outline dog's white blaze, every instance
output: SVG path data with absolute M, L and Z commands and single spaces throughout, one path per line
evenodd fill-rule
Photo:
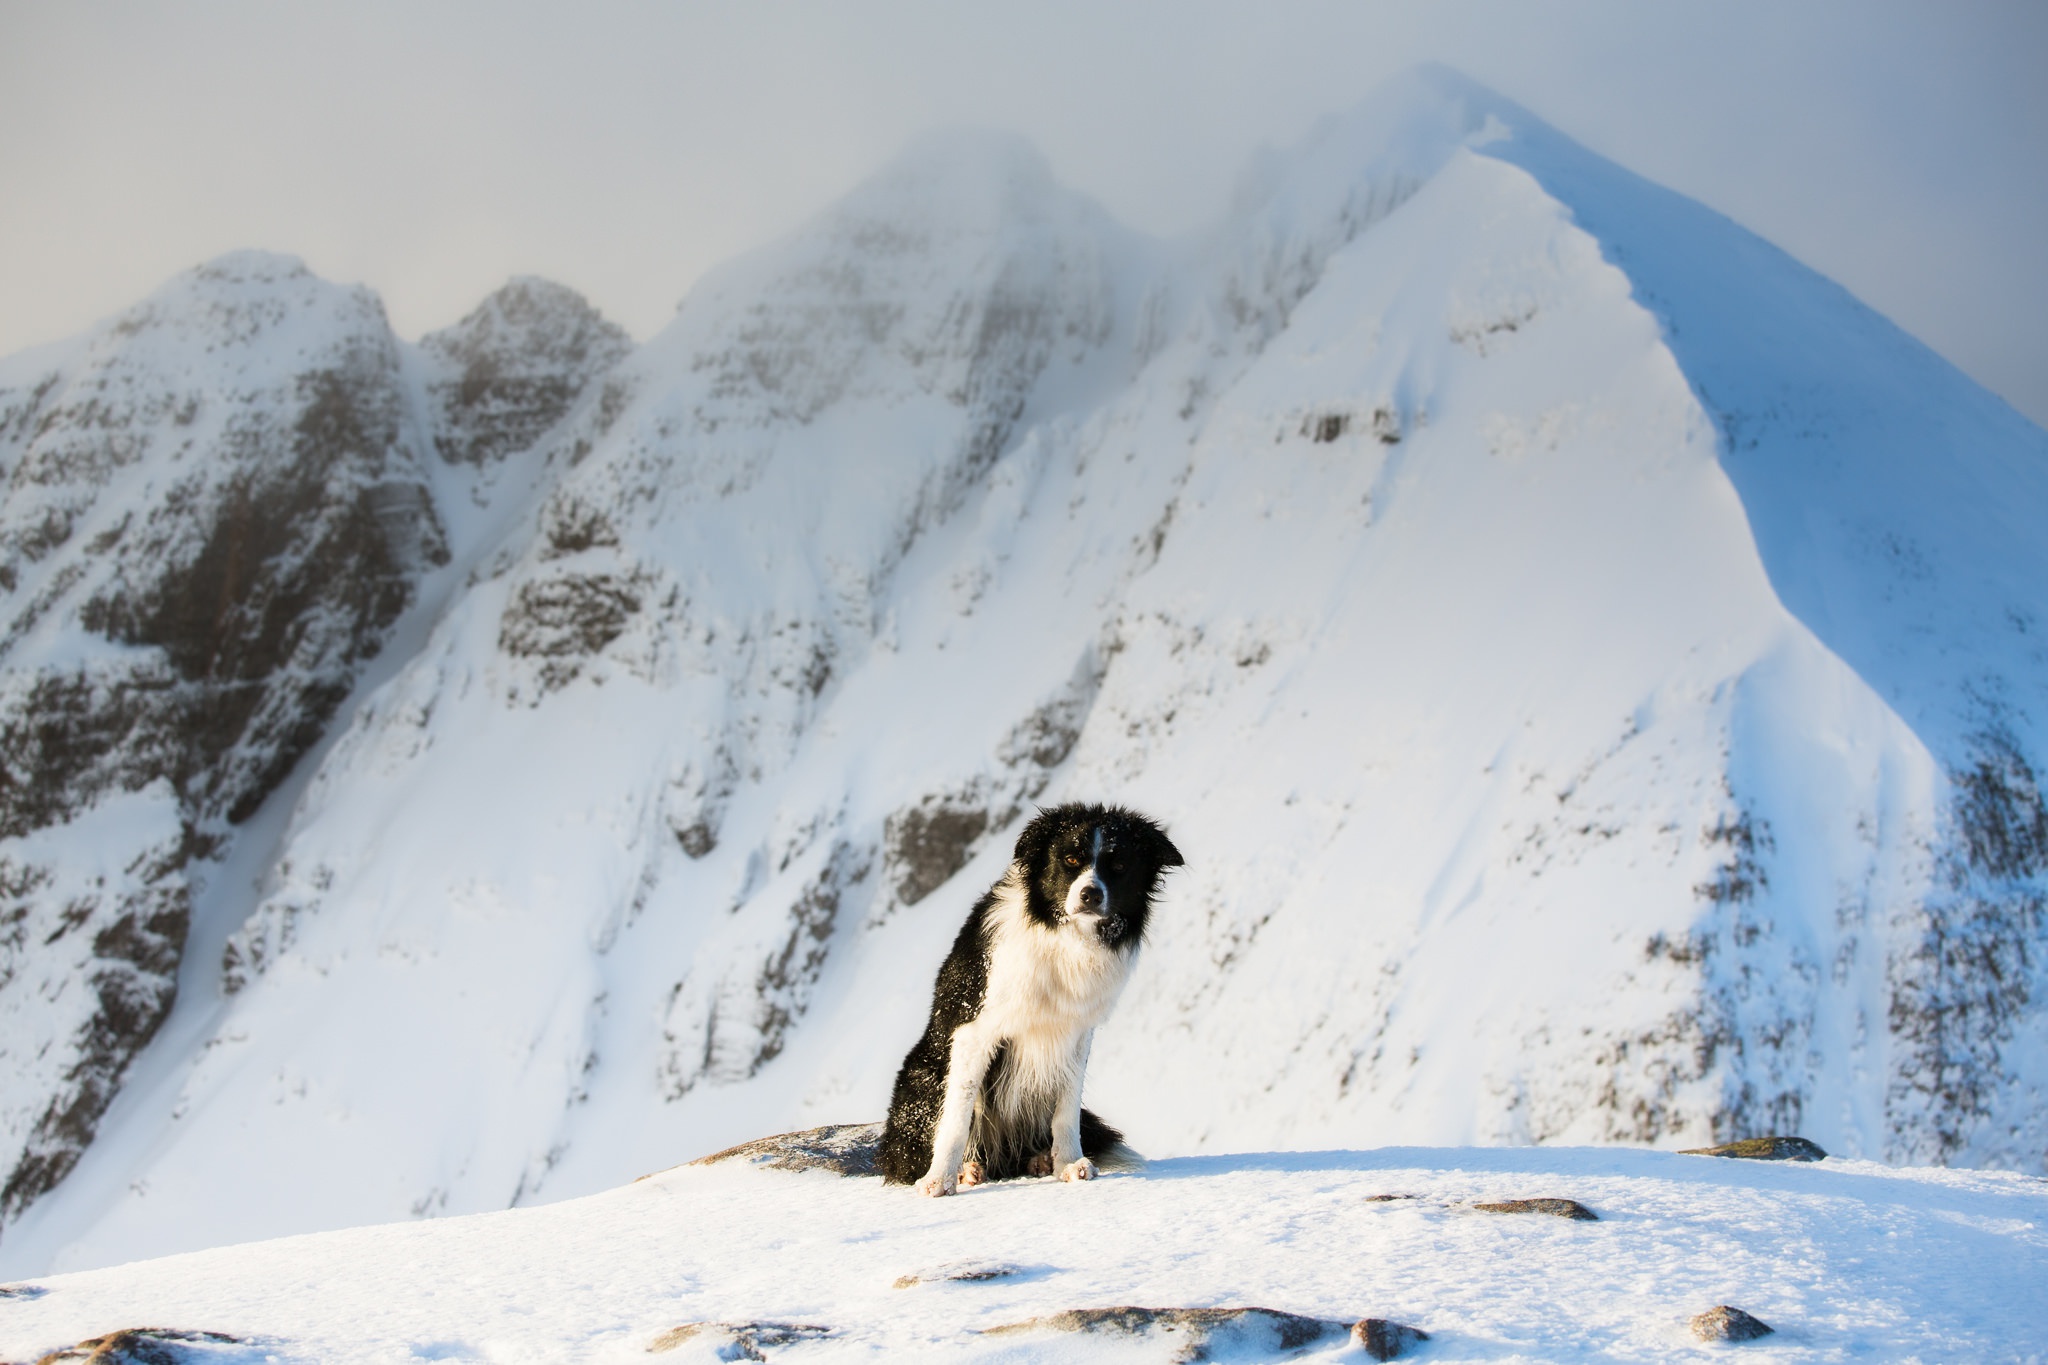
M 1070 913 L 1051 929 L 1033 920 L 1027 912 L 1023 870 L 1014 864 L 1000 885 L 990 916 L 988 973 L 983 1004 L 975 1018 L 954 1031 L 950 1053 L 946 1098 L 934 1139 L 934 1162 L 927 1179 L 953 1188 L 969 1139 L 982 1081 L 997 1049 L 1008 1044 L 1004 1081 L 993 1101 L 1006 1117 L 1017 1114 L 1037 1097 L 1055 1096 L 1052 1132 L 1054 1169 L 1061 1172 L 1082 1159 L 1079 1135 L 1080 1094 L 1093 1031 L 1107 1016 L 1129 977 L 1137 945 L 1118 950 L 1100 941 L 1095 912 Z
M 1109 907 L 1109 887 L 1096 870 L 1102 856 L 1103 832 L 1099 827 L 1094 829 L 1089 868 L 1070 885 L 1065 901 L 1064 912 L 1069 917 L 1089 913 L 1107 914 Z M 1102 902 L 1090 911 L 1081 899 L 1084 889 L 1090 886 L 1098 887 L 1102 895 Z

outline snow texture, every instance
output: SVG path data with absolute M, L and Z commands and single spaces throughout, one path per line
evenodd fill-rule
M 1427 1362 L 1717 1360 L 1729 1347 L 1696 1339 L 1693 1318 L 1734 1306 L 1773 1330 L 1743 1355 L 1776 1362 L 1883 1360 L 2041 1360 L 2048 1323 L 2037 1289 L 2048 1269 L 2048 1183 L 2016 1174 L 1892 1168 L 1871 1162 L 1759 1163 L 1610 1149 L 1411 1149 L 1189 1156 L 1074 1186 L 1046 1178 L 989 1185 L 940 1201 L 868 1180 L 728 1164 L 680 1167 L 599 1195 L 534 1208 L 323 1233 L 35 1280 L 0 1291 L 0 1353 L 17 1360 L 125 1327 L 154 1326 L 235 1338 L 173 1359 L 232 1362 L 550 1361 L 879 1359 L 1153 1361 L 1211 1359 L 1365 1360 L 1347 1327 L 1371 1317 L 1428 1332 L 1403 1355 Z M 1486 1215 L 1475 1205 L 1529 1195 L 1571 1197 L 1597 1211 L 1598 1221 Z M 985 1267 L 997 1255 L 1008 1274 L 933 1275 L 938 1267 Z
M 72 687 L 85 732 L 183 657 L 92 594 L 187 561 L 186 539 L 150 545 L 184 459 L 208 489 L 235 487 L 233 430 L 291 422 L 312 375 L 346 369 L 360 461 L 320 486 L 377 491 L 374 546 L 253 686 L 256 718 L 221 741 L 105 745 L 62 782 L 21 784 L 22 742 L 7 731 L 7 791 L 78 793 L 1 829 L 10 975 L 0 975 L 6 1134 L 33 1158 L 41 1112 L 74 1089 L 99 977 L 124 972 L 155 1013 L 98 1081 L 97 1134 L 64 1147 L 71 1174 L 10 1202 L 0 1267 L 36 1274 L 292 1233 L 565 1199 L 763 1132 L 874 1118 L 923 1016 L 935 967 L 1035 801 L 1119 800 L 1162 820 L 1183 852 L 1130 989 L 1095 1043 L 1086 1100 L 1140 1149 L 1209 1180 L 1321 1188 L 1314 1163 L 1226 1172 L 1195 1153 L 1416 1144 L 1683 1146 L 1791 1132 L 1857 1159 L 2048 1170 L 2048 811 L 2043 804 L 2048 438 L 1850 296 L 1720 217 L 1605 162 L 1455 73 L 1425 68 L 1250 168 L 1224 221 L 1190 241 L 1146 241 L 1059 185 L 1032 149 L 994 134 L 930 137 L 803 230 L 708 277 L 662 334 L 633 350 L 566 290 L 523 280 L 417 348 L 392 339 L 373 300 L 272 258 L 229 257 L 77 344 L 0 363 L 12 716 L 51 714 L 33 688 Z M 163 904 L 155 945 L 116 961 L 53 932 L 95 876 L 113 905 Z M 1276 1310 L 1403 1315 L 1301 1283 L 1227 1287 Z M 128 417 L 108 424 L 84 395 L 124 365 Z M 1857 1171 L 1905 1190 L 1979 1189 L 1972 1177 Z M 1501 1228 L 1486 1237 L 1621 1236 L 1609 1226 Z M 1457 1199 L 1568 1194 L 1452 1183 Z M 113 559 L 70 552 L 126 525 Z M 742 1312 L 707 1298 L 665 1324 Z M 802 1298 L 744 1308 L 804 1323 Z M 719 1173 L 690 1190 L 776 1190 Z M 1141 1276 L 1123 1293 L 1194 1305 Z

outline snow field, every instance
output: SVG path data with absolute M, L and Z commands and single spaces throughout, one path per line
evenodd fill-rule
M 244 1340 L 225 1360 L 339 1362 L 645 1360 L 652 1339 L 692 1321 L 801 1323 L 829 1327 L 830 1335 L 765 1351 L 769 1359 L 1166 1360 L 1174 1343 L 1163 1339 L 978 1332 L 1079 1306 L 1259 1306 L 1326 1319 L 1391 1318 L 1429 1331 L 1424 1361 L 1714 1360 L 1730 1349 L 1767 1361 L 2040 1359 L 2048 1336 L 2048 1181 L 2012 1175 L 1893 1168 L 1857 1161 L 1775 1165 L 1625 1150 L 1396 1149 L 1181 1157 L 1077 1187 L 1049 1180 L 1003 1183 L 935 1202 L 874 1180 L 731 1166 L 677 1168 L 602 1194 L 537 1208 L 294 1237 L 37 1280 L 41 1295 L 0 1300 L 0 1351 L 14 1360 L 120 1327 L 150 1325 L 223 1332 Z M 1742 1348 L 1700 1345 L 1686 1330 L 1692 1315 L 1723 1302 L 1747 1309 L 1777 1330 Z M 1600 1222 L 1474 1212 L 1472 1203 L 1548 1195 L 1579 1199 Z M 893 1287 L 898 1278 L 961 1261 L 997 1262 L 1016 1271 L 998 1279 Z M 1363 1358 L 1334 1337 L 1301 1353 L 1301 1359 Z M 697 1340 L 669 1359 L 713 1358 L 714 1342 Z

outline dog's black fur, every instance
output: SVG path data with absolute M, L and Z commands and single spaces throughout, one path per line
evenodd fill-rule
M 1161 874 L 1184 860 L 1158 824 L 1122 807 L 1070 804 L 1042 811 L 1020 832 L 1009 871 L 975 905 L 937 976 L 929 1023 L 899 1070 L 879 1152 L 883 1178 L 937 1194 L 951 1193 L 957 1184 L 1055 1172 L 1065 1179 L 1088 1179 L 1098 1162 L 1129 1156 L 1118 1131 L 1077 1105 L 1089 1040 L 1121 989 L 1142 941 Z M 959 1153 L 934 1152 L 946 1115 L 948 1080 L 956 1055 L 982 1072 Z M 1055 1128 L 1077 1109 L 1079 1126 L 1062 1136 Z

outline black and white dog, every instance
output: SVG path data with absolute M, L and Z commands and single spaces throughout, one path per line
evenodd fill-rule
M 1122 807 L 1070 804 L 1042 811 L 1021 831 L 1008 872 L 975 905 L 937 977 L 929 1023 L 899 1071 L 879 1151 L 883 1178 L 937 1197 L 986 1180 L 1054 1174 L 1067 1181 L 1091 1179 L 1100 1169 L 1138 1164 L 1118 1132 L 1079 1105 L 1093 1030 L 1106 1019 L 1134 965 L 1160 875 L 1184 860 L 1155 823 Z

